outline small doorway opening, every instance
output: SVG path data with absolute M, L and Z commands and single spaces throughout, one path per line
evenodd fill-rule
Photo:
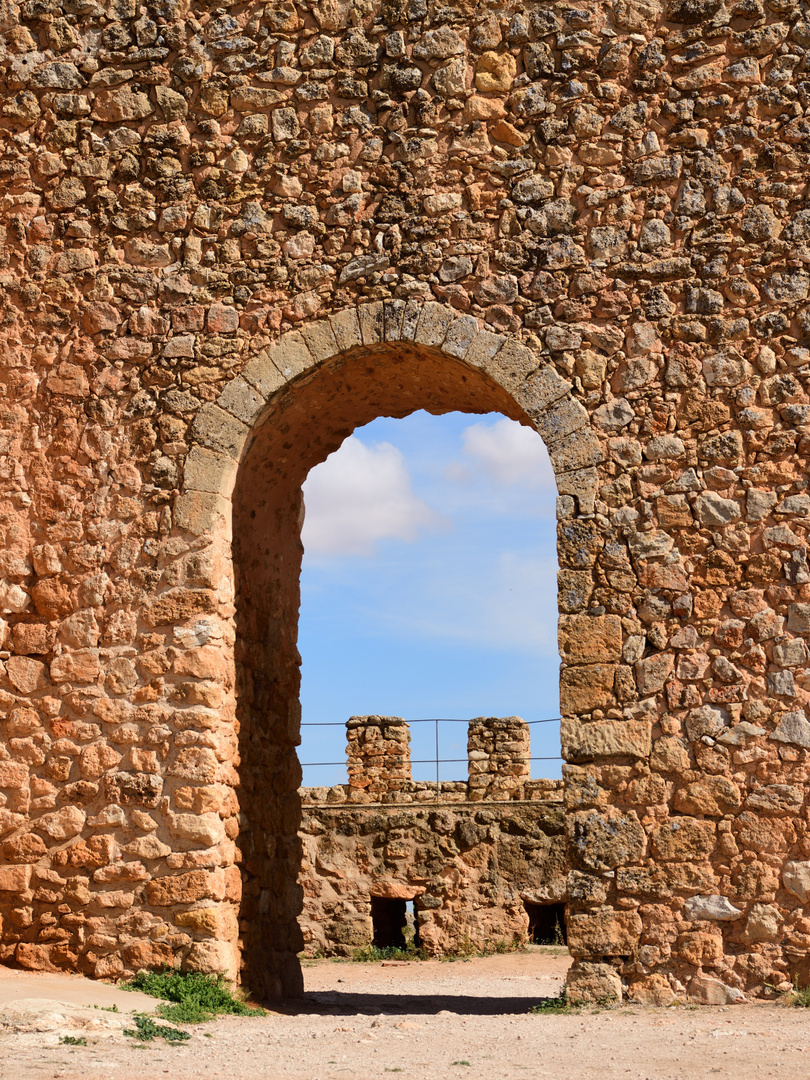
M 373 926 L 373 944 L 376 948 L 383 949 L 393 948 L 404 949 L 406 944 L 404 929 L 406 925 L 406 901 L 402 899 L 371 897 L 371 914 Z
M 541 945 L 567 945 L 567 938 L 565 920 L 565 905 L 560 903 L 554 904 L 541 904 L 524 901 L 524 906 L 529 919 L 529 926 L 528 931 L 530 943 Z
M 373 945 L 379 949 L 418 949 L 420 945 L 417 908 L 413 900 L 378 897 L 371 897 L 371 915 L 373 927 Z

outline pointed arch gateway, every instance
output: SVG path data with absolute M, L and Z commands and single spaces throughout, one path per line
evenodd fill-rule
M 295 752 L 300 722 L 297 630 L 303 513 L 302 485 L 310 469 L 334 452 L 352 431 L 380 416 L 403 417 L 420 408 L 432 413 L 497 411 L 537 430 L 548 447 L 560 492 L 570 516 L 593 516 L 597 467 L 603 455 L 585 409 L 572 395 L 572 385 L 520 341 L 484 330 L 477 320 L 438 303 L 394 300 L 361 304 L 287 334 L 247 366 L 195 420 L 182 490 L 175 507 L 175 525 L 214 545 L 214 558 L 233 568 L 235 690 L 233 703 L 238 731 L 238 787 L 242 881 L 240 934 L 235 926 L 225 933 L 232 968 L 241 966 L 244 982 L 264 996 L 290 996 L 301 991 L 298 871 L 301 857 L 298 838 L 300 769 Z

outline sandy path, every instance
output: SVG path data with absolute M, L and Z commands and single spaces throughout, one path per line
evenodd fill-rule
M 666 1009 L 631 1007 L 556 1015 L 531 1015 L 527 1011 L 533 1000 L 559 992 L 568 957 L 535 950 L 527 954 L 452 963 L 427 962 L 394 967 L 321 961 L 306 964 L 307 998 L 285 1012 L 275 1012 L 263 1018 L 227 1018 L 196 1028 L 189 1043 L 176 1047 L 158 1043 L 141 1050 L 118 1034 L 109 1034 L 85 1047 L 62 1046 L 52 1030 L 0 1035 L 0 1079 L 5 1080 L 116 1078 L 127 1080 L 222 1078 L 242 1080 L 384 1080 L 396 1073 L 419 1080 L 445 1080 L 456 1077 L 484 1080 L 625 1080 L 725 1080 L 762 1080 L 809 1075 L 810 1017 L 806 1011 L 762 1004 L 718 1008 L 678 1007 Z

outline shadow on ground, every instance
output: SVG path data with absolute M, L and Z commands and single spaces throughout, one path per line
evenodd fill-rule
M 436 1015 L 445 1011 L 457 1015 L 524 1015 L 546 995 L 539 994 L 531 997 L 505 997 L 458 995 L 423 995 L 338 992 L 309 992 L 303 998 L 286 1002 L 283 1007 L 284 1012 L 301 1015 L 313 1014 L 347 1016 L 362 1014 L 371 1015 L 387 1014 L 396 1015 Z

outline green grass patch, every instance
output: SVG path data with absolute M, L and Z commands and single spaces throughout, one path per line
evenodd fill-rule
M 210 975 L 197 972 L 181 972 L 175 969 L 165 969 L 159 972 L 140 971 L 124 988 L 141 991 L 169 1003 L 157 1006 L 156 1012 L 162 1018 L 178 1024 L 205 1022 L 218 1015 L 265 1015 L 264 1010 L 248 1006 L 244 998 L 235 996 L 231 985 L 223 975 Z
M 530 1014 L 538 1015 L 559 1014 L 569 1014 L 578 1012 L 581 1006 L 568 1001 L 566 988 L 564 986 L 558 995 L 554 997 L 541 998 L 538 1002 L 529 1009 Z
M 369 945 L 354 950 L 351 957 L 352 962 L 375 962 L 387 960 L 407 961 L 411 960 L 420 961 L 432 959 L 449 962 L 527 951 L 527 943 L 522 939 L 511 941 L 500 939 L 487 941 L 482 944 L 476 943 L 465 936 L 456 949 L 433 958 L 424 947 L 416 947 L 410 942 L 404 947 L 380 947 Z
M 61 1036 L 59 1040 L 60 1044 L 71 1046 L 88 1046 L 87 1038 L 83 1037 L 66 1035 L 68 1036 Z
M 386 960 L 396 960 L 400 961 L 415 960 L 426 960 L 430 957 L 424 948 L 379 947 L 372 945 L 368 945 L 353 951 L 351 960 L 355 962 L 372 962 Z
M 189 1040 L 191 1037 L 190 1033 L 176 1028 L 156 1023 L 153 1018 L 141 1013 L 134 1013 L 133 1018 L 136 1027 L 132 1029 L 124 1029 L 123 1035 L 138 1039 L 143 1043 L 154 1041 L 157 1038 L 162 1038 L 170 1043 L 177 1043 Z

